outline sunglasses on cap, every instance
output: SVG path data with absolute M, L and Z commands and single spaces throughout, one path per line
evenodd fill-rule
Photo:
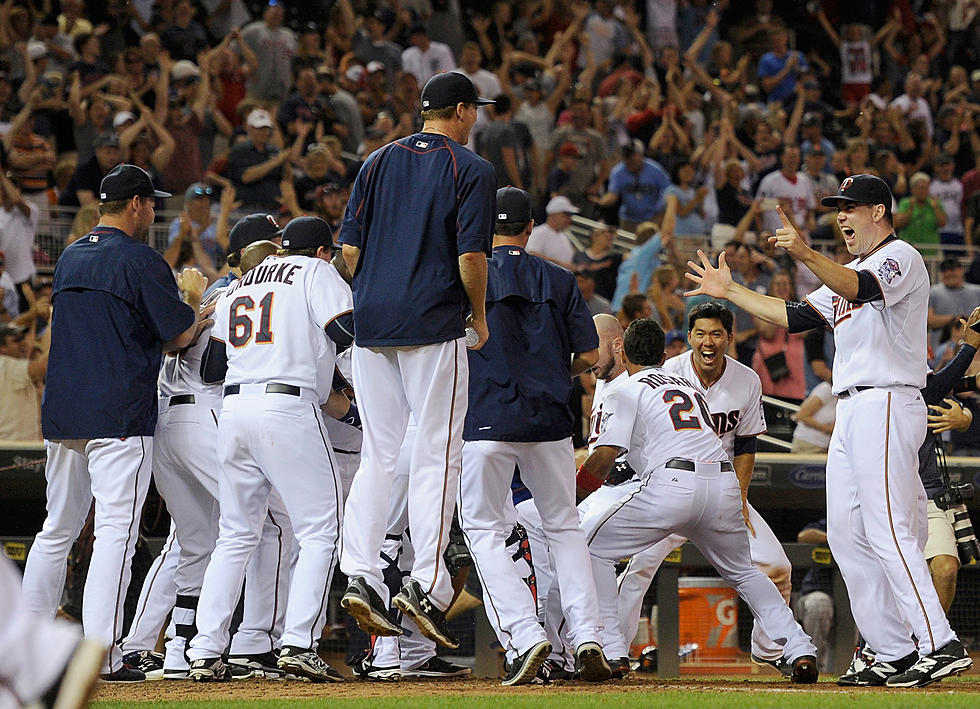
M 194 189 L 193 194 L 196 196 L 211 196 L 214 192 L 213 188 L 209 187 L 198 187 Z

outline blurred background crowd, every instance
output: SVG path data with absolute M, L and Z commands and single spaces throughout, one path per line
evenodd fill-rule
M 818 205 L 848 174 L 875 173 L 892 186 L 897 234 L 920 247 L 934 276 L 929 322 L 933 361 L 937 366 L 955 354 L 959 319 L 980 303 L 980 132 L 980 0 L 745 0 L 497 0 L 4 0 L 0 6 L 0 410 L 0 439 L 40 440 L 36 409 L 44 372 L 51 272 L 61 250 L 95 224 L 101 176 L 123 160 L 144 167 L 173 198 L 161 201 L 150 239 L 176 271 L 192 265 L 214 280 L 227 269 L 228 228 L 247 213 L 268 212 L 281 222 L 312 213 L 339 227 L 352 180 L 366 154 L 420 128 L 419 87 L 440 70 L 461 70 L 497 105 L 483 108 L 468 147 L 494 164 L 499 185 L 514 185 L 532 192 L 537 225 L 527 248 L 574 271 L 593 312 L 613 312 L 624 322 L 651 315 L 668 331 L 668 355 L 686 349 L 686 314 L 698 299 L 683 299 L 685 262 L 696 248 L 725 253 L 739 281 L 752 288 L 792 301 L 816 286 L 813 276 L 768 246 L 778 204 L 812 243 L 847 261 L 832 211 Z M 833 333 L 789 334 L 737 311 L 733 355 L 759 372 L 766 395 L 800 405 L 797 449 L 825 448 L 833 422 L 829 383 L 833 357 Z M 954 453 L 980 453 L 976 427 L 950 440 Z

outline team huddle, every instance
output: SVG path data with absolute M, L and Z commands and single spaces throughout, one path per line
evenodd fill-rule
M 373 152 L 359 171 L 339 234 L 318 218 L 298 217 L 281 230 L 267 214 L 247 216 L 230 233 L 229 274 L 206 293 L 200 276 L 161 274 L 149 248 L 135 242 L 155 192 L 129 165 L 107 175 L 101 200 L 123 210 L 66 250 L 55 276 L 51 377 L 77 344 L 61 311 L 75 315 L 90 290 L 107 309 L 131 308 L 146 329 L 147 362 L 165 352 L 151 403 L 136 425 L 80 420 L 64 399 L 87 394 L 54 388 L 44 396 L 49 516 L 31 551 L 23 584 L 28 610 L 53 618 L 64 581 L 64 558 L 95 496 L 96 544 L 85 592 L 84 629 L 108 648 L 100 675 L 110 682 L 160 677 L 212 681 L 259 675 L 336 682 L 344 677 L 317 654 L 336 568 L 349 579 L 341 604 L 375 642 L 353 662 L 354 674 L 369 679 L 466 676 L 471 670 L 436 656 L 436 646 L 459 647 L 446 619 L 468 570 L 446 549 L 464 540 L 482 588 L 484 609 L 505 655 L 504 686 L 563 678 L 597 682 L 626 677 L 643 597 L 668 552 L 690 539 L 753 612 L 752 657 L 799 684 L 818 681 L 817 650 L 790 610 L 790 564 L 777 538 L 747 498 L 759 435 L 766 431 L 759 376 L 726 354 L 734 339 L 732 313 L 717 300 L 697 305 L 688 316 L 689 351 L 664 361 L 665 334 L 654 320 L 638 319 L 625 330 L 613 316 L 591 315 L 571 273 L 524 250 L 533 224 L 529 194 L 497 184 L 491 165 L 463 147 L 483 100 L 464 74 L 435 75 L 422 90 L 422 131 Z M 854 262 L 843 267 L 810 250 L 785 218 L 774 239 L 826 284 L 803 302 L 788 304 L 734 284 L 725 261 L 690 263 L 694 293 L 725 300 L 792 331 L 829 326 L 838 335 L 833 387 L 840 400 L 827 471 L 829 543 L 846 582 L 855 620 L 874 657 L 838 679 L 842 685 L 923 686 L 973 665 L 945 618 L 923 557 L 925 500 L 915 454 L 926 433 L 925 378 L 928 279 L 921 256 L 891 233 L 891 193 L 880 179 L 864 175 L 846 179 L 831 201 Z M 121 629 L 122 601 L 150 470 L 173 518 L 171 534 L 147 578 L 132 628 Z M 79 276 L 117 242 L 133 252 L 153 286 L 108 287 Z M 587 458 L 575 474 L 571 379 L 588 371 L 596 376 Z M 171 619 L 164 656 L 151 652 L 168 614 Z M 233 618 L 244 594 L 243 615 L 232 635 Z M 631 559 L 618 581 L 616 562 Z M 103 355 L 120 347 L 101 342 Z

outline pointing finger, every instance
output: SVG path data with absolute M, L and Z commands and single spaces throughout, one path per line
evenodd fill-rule
M 793 228 L 791 223 L 784 213 L 781 205 L 777 205 L 776 210 L 779 216 L 784 228 Z

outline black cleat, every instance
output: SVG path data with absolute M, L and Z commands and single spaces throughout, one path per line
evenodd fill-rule
M 507 666 L 505 676 L 501 684 L 505 686 L 515 686 L 530 683 L 537 675 L 539 669 L 547 659 L 552 649 L 551 643 L 546 640 L 538 643 L 517 658 Z
M 227 666 L 219 656 L 214 658 L 207 658 L 191 661 L 188 677 L 193 680 L 203 682 L 214 681 L 228 681 L 232 679 L 231 669 Z
M 402 629 L 392 621 L 378 593 L 361 577 L 351 577 L 348 587 L 341 601 L 341 606 L 353 616 L 361 630 L 368 634 L 382 636 L 402 636 Z
M 444 611 L 435 607 L 421 588 L 417 581 L 412 580 L 394 597 L 393 603 L 402 613 L 412 619 L 426 637 L 450 649 L 456 649 L 459 645 L 458 639 L 449 631 Z
M 958 674 L 972 667 L 972 661 L 966 649 L 959 640 L 954 639 L 931 654 L 921 657 L 906 671 L 889 677 L 884 684 L 889 687 L 922 687 L 940 681 L 946 677 Z
M 612 671 L 604 656 L 601 646 L 594 642 L 586 642 L 578 647 L 575 654 L 578 667 L 577 678 L 587 682 L 601 682 L 612 678 Z
M 891 661 L 883 661 L 877 660 L 855 673 L 846 673 L 837 680 L 837 684 L 841 686 L 854 686 L 858 687 L 869 686 L 884 686 L 889 678 L 903 673 L 910 669 L 919 660 L 917 652 L 913 652 L 902 658 Z
M 314 683 L 331 682 L 343 682 L 343 676 L 334 668 L 322 660 L 314 650 L 290 646 L 283 646 L 278 661 L 278 667 L 286 673 L 301 678 L 307 679 Z
M 792 664 L 790 678 L 791 682 L 801 684 L 812 684 L 817 682 L 819 674 L 816 657 L 812 655 L 805 655 L 795 659 Z
M 768 666 L 776 670 L 783 676 L 788 678 L 792 677 L 793 671 L 793 666 L 787 662 L 785 658 L 781 657 L 777 660 L 772 660 L 760 657 L 752 653 L 750 656 L 753 663 L 760 666 Z
M 128 667 L 124 665 L 119 669 L 107 674 L 101 674 L 100 679 L 105 682 L 122 683 L 132 683 L 145 681 L 145 675 L 142 671 Z

